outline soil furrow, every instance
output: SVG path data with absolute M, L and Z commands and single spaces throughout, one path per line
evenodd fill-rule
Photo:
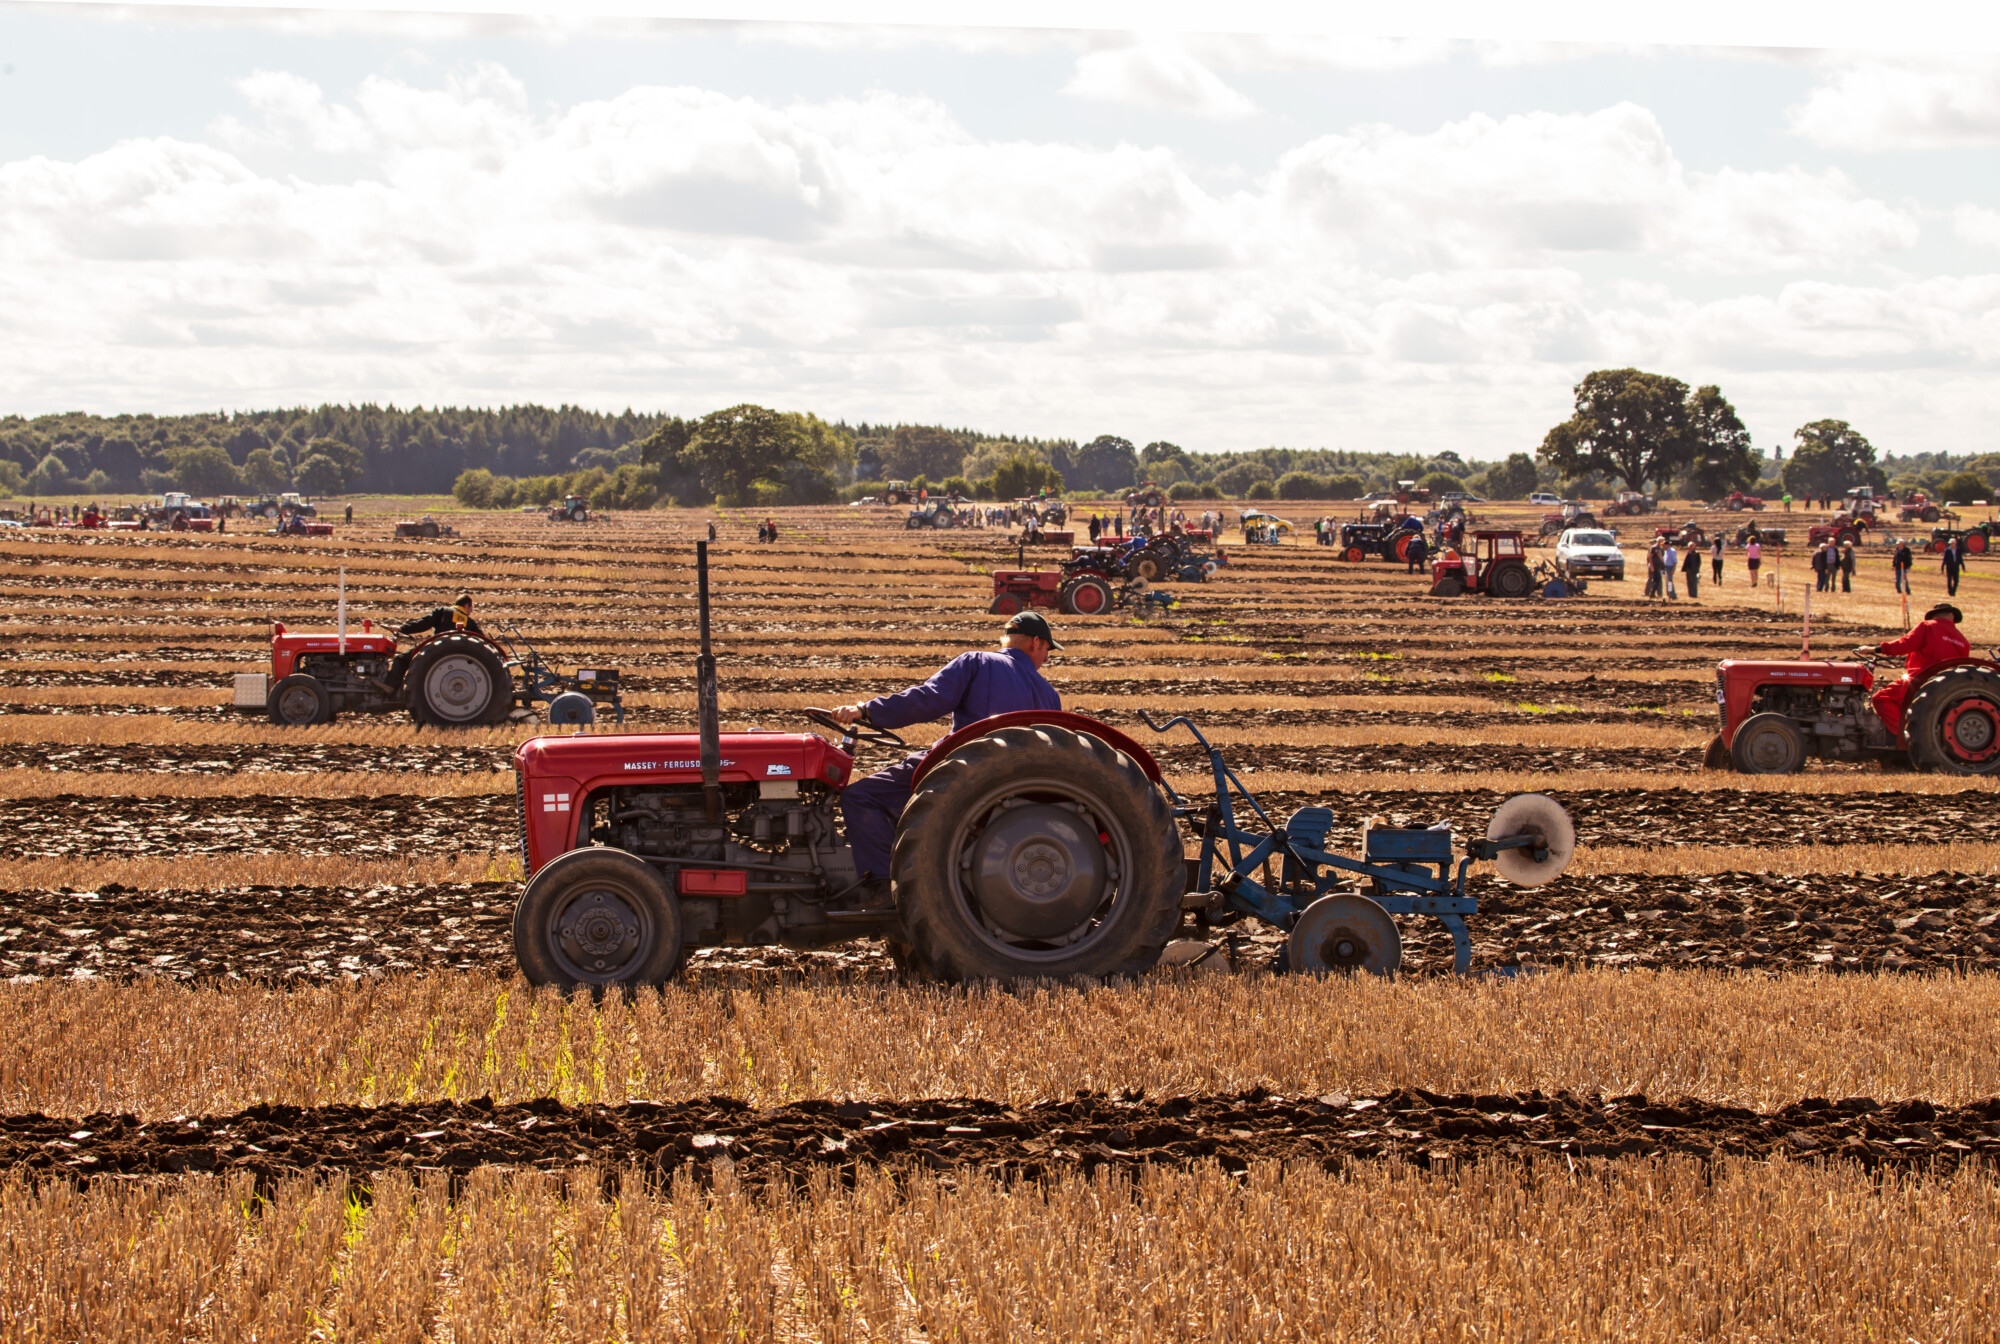
M 1922 1101 L 1806 1098 L 1770 1113 L 1687 1098 L 1526 1093 L 1475 1095 L 1401 1089 L 1381 1096 L 1285 1098 L 1260 1091 L 1151 1099 L 1090 1094 L 1015 1110 L 988 1100 L 801 1102 L 769 1111 L 721 1097 L 696 1102 L 566 1106 L 556 1100 L 404 1103 L 376 1107 L 257 1105 L 235 1114 L 144 1122 L 130 1115 L 0 1117 L 0 1169 L 79 1180 L 191 1172 L 239 1172 L 267 1183 L 292 1174 L 360 1176 L 387 1169 L 464 1173 L 483 1166 L 562 1169 L 584 1162 L 663 1174 L 688 1168 L 702 1178 L 728 1168 L 740 1179 L 799 1179 L 814 1171 L 874 1166 L 915 1170 L 974 1169 L 1013 1179 L 1034 1179 L 1067 1169 L 1178 1167 L 1208 1161 L 1237 1172 L 1260 1160 L 1337 1166 L 1365 1159 L 1441 1167 L 1460 1162 L 1655 1156 L 1847 1161 L 1869 1168 L 1948 1170 L 2000 1159 L 2000 1097 L 1952 1107 Z

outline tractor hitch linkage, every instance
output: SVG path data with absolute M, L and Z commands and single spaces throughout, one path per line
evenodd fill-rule
M 1454 863 L 1450 830 L 1365 826 L 1360 860 L 1328 852 L 1326 838 L 1335 821 L 1330 808 L 1300 807 L 1281 828 L 1189 717 L 1181 714 L 1160 723 L 1142 709 L 1138 716 L 1156 734 L 1184 726 L 1208 755 L 1215 799 L 1200 811 L 1163 780 L 1177 818 L 1188 820 L 1202 842 L 1185 907 L 1211 926 L 1225 924 L 1247 915 L 1290 932 L 1313 901 L 1354 887 L 1356 877 L 1370 884 L 1365 895 L 1389 915 L 1433 915 L 1452 934 L 1455 973 L 1470 971 L 1472 948 L 1464 917 L 1477 912 L 1477 900 L 1465 893 L 1470 863 L 1518 850 L 1538 865 L 1550 860 L 1549 842 L 1538 832 L 1470 840 Z M 1264 831 L 1246 830 L 1237 820 L 1237 799 L 1254 812 Z

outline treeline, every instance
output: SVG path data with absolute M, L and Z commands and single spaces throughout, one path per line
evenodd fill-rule
M 1713 498 L 1733 488 L 1801 494 L 1871 482 L 1962 499 L 1969 476 L 2000 492 L 2000 453 L 1879 455 L 1858 429 L 1840 420 L 1812 421 L 1770 458 L 1758 453 L 1721 391 L 1635 370 L 1591 373 L 1577 389 L 1577 411 L 1534 449 L 1482 464 L 1449 447 L 1428 455 L 1278 447 L 1203 453 L 1161 439 L 1140 447 L 1115 434 L 1080 441 L 991 433 L 967 427 L 826 422 L 808 413 L 741 405 L 694 418 L 528 405 L 487 409 L 336 405 L 226 414 L 95 416 L 81 413 L 0 419 L 0 494 L 109 496 L 179 489 L 206 496 L 275 492 L 416 494 L 452 492 L 469 507 L 508 508 L 583 494 L 597 508 L 641 508 L 664 504 L 805 505 L 881 493 L 891 479 L 998 500 L 1057 488 L 1073 495 L 1117 495 L 1148 479 L 1178 498 L 1345 499 L 1414 479 L 1434 490 L 1462 489 L 1492 498 L 1518 498 L 1539 487 L 1595 496 L 1628 484 Z
M 639 460 L 635 445 L 671 417 L 624 412 L 614 415 L 568 406 L 473 409 L 330 405 L 226 414 L 96 416 L 80 413 L 0 418 L 0 488 L 27 495 L 150 493 L 176 488 L 208 496 L 298 490 L 317 495 L 348 493 L 441 494 L 468 468 L 507 476 L 560 474 L 600 469 L 608 475 Z

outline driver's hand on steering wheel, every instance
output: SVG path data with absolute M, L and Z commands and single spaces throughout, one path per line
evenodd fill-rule
M 838 707 L 830 711 L 830 716 L 843 727 L 850 727 L 865 713 L 861 705 L 847 705 Z
M 1874 645 L 1863 645 L 1856 648 L 1856 653 L 1866 656 L 1873 656 L 1879 653 L 1879 649 Z

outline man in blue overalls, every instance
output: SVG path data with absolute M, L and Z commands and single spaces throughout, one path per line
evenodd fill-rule
M 994 715 L 1031 710 L 1061 710 L 1060 696 L 1040 672 L 1050 653 L 1062 649 L 1044 616 L 1026 611 L 1008 620 L 999 651 L 966 653 L 955 658 L 924 683 L 894 694 L 835 709 L 832 716 L 846 727 L 864 716 L 875 726 L 893 730 L 950 715 L 953 732 Z M 893 908 L 889 883 L 891 849 L 900 815 L 911 794 L 913 774 L 924 753 L 919 751 L 888 768 L 850 784 L 841 794 L 846 834 L 864 884 L 856 908 Z

